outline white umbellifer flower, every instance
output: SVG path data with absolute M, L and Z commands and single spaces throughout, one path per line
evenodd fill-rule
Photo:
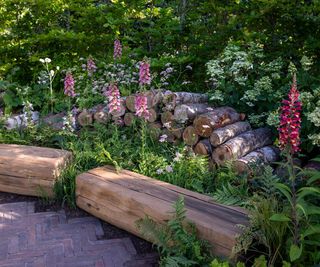
M 50 76 L 53 77 L 54 75 L 54 70 L 50 70 Z
M 60 67 L 58 66 L 57 65 L 56 70 L 60 70 Z
M 166 141 L 168 136 L 165 134 L 164 134 L 160 136 L 159 142 L 165 142 Z
M 163 169 L 158 169 L 157 168 L 156 173 L 160 175 L 161 174 L 164 172 Z
M 51 63 L 51 59 L 50 58 L 46 58 L 43 60 L 47 63 Z
M 42 63 L 46 62 L 45 61 L 45 60 L 41 58 L 38 60 Z
M 173 170 L 172 166 L 169 165 L 165 167 L 165 169 L 168 173 L 172 173 L 173 171 Z

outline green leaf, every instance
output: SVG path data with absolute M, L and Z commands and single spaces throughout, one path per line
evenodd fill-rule
M 276 183 L 275 186 L 287 199 L 292 206 L 292 196 L 290 188 L 286 185 L 281 183 Z
M 292 220 L 284 214 L 275 214 L 273 215 L 269 218 L 272 221 L 284 222 L 288 222 Z
M 291 262 L 292 262 L 300 258 L 302 251 L 302 246 L 298 247 L 299 246 L 293 244 L 290 246 L 290 250 L 289 254 Z
M 298 202 L 305 197 L 311 195 L 320 196 L 320 189 L 315 187 L 302 187 L 304 188 L 300 188 L 297 192 L 298 196 L 297 200 Z
M 307 237 L 311 235 L 318 234 L 320 234 L 320 225 L 314 225 L 316 226 L 311 226 L 306 229 L 302 234 L 303 237 Z

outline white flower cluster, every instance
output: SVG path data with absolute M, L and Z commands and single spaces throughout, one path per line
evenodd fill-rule
M 308 120 L 312 122 L 315 126 L 320 127 L 320 107 L 316 107 L 313 112 L 309 113 L 307 117 L 308 117 Z

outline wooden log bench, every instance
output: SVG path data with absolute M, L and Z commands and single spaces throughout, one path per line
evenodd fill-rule
M 72 154 L 69 152 L 64 150 L 40 147 L 29 146 L 8 144 L 0 144 L 0 191 L 34 196 L 49 197 L 53 196 L 53 189 L 56 178 L 58 177 L 63 169 L 71 158 Z
M 136 221 L 147 216 L 158 222 L 163 223 L 172 217 L 168 212 L 173 211 L 172 205 L 178 199 L 179 195 L 184 196 L 187 219 L 196 225 L 200 238 L 208 240 L 212 245 L 214 255 L 226 256 L 230 256 L 232 248 L 235 244 L 235 238 L 241 231 L 237 224 L 247 225 L 248 221 L 247 215 L 245 211 L 239 208 L 227 206 L 215 203 L 210 197 L 197 193 L 157 180 L 132 172 L 124 170 L 117 172 L 112 166 L 103 166 L 79 175 L 76 179 L 76 202 L 79 207 L 96 216 L 118 227 L 128 231 L 138 236 L 142 237 L 136 226 Z

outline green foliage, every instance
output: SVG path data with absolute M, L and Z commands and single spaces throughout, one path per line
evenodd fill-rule
M 174 210 L 172 216 L 166 224 L 162 225 L 158 224 L 148 217 L 142 219 L 137 222 L 137 226 L 139 230 L 147 239 L 152 240 L 157 247 L 159 251 L 161 259 L 160 262 L 160 266 L 203 266 L 210 262 L 210 258 L 209 247 L 207 243 L 197 238 L 195 226 L 189 222 L 186 222 L 186 211 L 184 208 L 184 198 L 180 196 L 173 206 Z

